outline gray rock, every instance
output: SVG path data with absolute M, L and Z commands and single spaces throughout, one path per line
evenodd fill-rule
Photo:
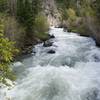
M 49 41 L 45 41 L 43 45 L 45 47 L 49 47 L 53 45 L 53 43 Z
M 46 53 L 52 54 L 57 53 L 53 50 L 50 50 Z
M 50 35 L 49 33 L 49 38 L 51 39 L 56 37 L 54 35 Z

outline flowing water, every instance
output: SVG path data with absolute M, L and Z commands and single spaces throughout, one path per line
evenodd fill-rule
M 32 50 L 36 52 L 36 54 L 33 53 L 32 56 L 22 59 L 22 64 L 18 63 L 18 61 L 15 65 L 14 70 L 18 78 L 17 80 L 17 84 L 13 89 L 8 91 L 7 96 L 11 98 L 11 99 L 12 100 L 100 100 L 100 48 L 95 47 L 95 42 L 90 38 L 86 37 L 82 37 L 77 34 L 73 33 L 63 32 L 63 29 L 57 28 L 51 28 L 50 32 L 49 33 L 54 35 L 55 37 L 56 38 L 49 40 L 54 44 L 50 47 L 43 47 L 43 44 L 40 44 L 36 45 L 34 49 Z M 57 52 L 53 54 L 50 54 L 46 53 L 50 50 L 53 50 Z M 7 100 L 3 97 L 2 95 L 2 100 Z M 11 100 L 10 99 L 6 99 L 9 100 Z

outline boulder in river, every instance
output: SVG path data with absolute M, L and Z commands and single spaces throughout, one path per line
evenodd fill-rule
M 55 38 L 55 36 L 54 35 L 50 35 L 49 33 L 49 38 L 52 39 L 50 38 Z
M 45 47 L 49 47 L 53 45 L 53 42 L 47 41 L 45 41 L 43 45 Z
M 56 52 L 54 50 L 50 50 L 46 53 L 53 54 Z

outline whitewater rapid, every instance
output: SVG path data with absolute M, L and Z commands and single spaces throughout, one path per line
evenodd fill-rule
M 50 47 L 43 47 L 43 43 L 36 45 L 33 49 L 33 51 L 37 53 L 34 54 L 33 52 L 32 56 L 22 59 L 19 63 L 17 62 L 14 66 L 14 70 L 18 78 L 16 82 L 17 82 L 17 85 L 12 89 L 8 91 L 7 92 L 5 97 L 2 93 L 2 95 L 0 95 L 1 100 L 100 100 L 100 48 L 99 48 L 95 46 L 95 42 L 91 38 L 87 37 L 82 37 L 75 33 L 64 32 L 63 29 L 59 28 L 51 28 L 50 32 L 48 33 L 55 36 L 55 38 L 48 41 L 54 42 L 52 43 L 54 44 Z M 50 54 L 46 53 L 50 50 L 54 50 L 55 52 L 54 54 Z M 8 98 L 10 99 L 5 99 Z

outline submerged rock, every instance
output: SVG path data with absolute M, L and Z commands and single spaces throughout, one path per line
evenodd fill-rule
M 53 50 L 50 50 L 46 53 L 52 54 L 57 53 Z

